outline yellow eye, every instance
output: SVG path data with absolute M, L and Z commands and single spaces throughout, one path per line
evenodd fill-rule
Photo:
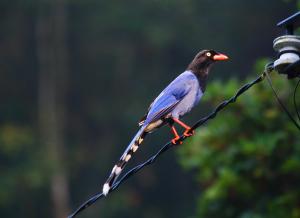
M 210 51 L 209 53 L 208 51 L 206 54 L 207 57 L 210 57 L 211 55 Z

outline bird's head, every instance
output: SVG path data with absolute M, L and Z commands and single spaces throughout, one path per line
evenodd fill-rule
M 197 74 L 203 74 L 207 75 L 209 70 L 213 63 L 217 62 L 218 61 L 223 61 L 228 59 L 229 58 L 225 55 L 217 52 L 213 50 L 202 50 L 197 54 L 193 60 L 189 65 L 187 70 L 190 70 Z

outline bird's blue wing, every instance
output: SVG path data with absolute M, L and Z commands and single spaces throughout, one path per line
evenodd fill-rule
M 191 89 L 191 87 L 189 82 L 191 79 L 195 79 L 195 76 L 190 73 L 185 72 L 179 76 L 168 86 L 161 93 L 154 101 L 152 104 L 144 124 L 147 124 L 155 121 L 165 116 L 171 112 L 173 111 L 173 110 L 177 105 L 188 93 Z
M 152 107 L 147 116 L 145 123 L 150 123 L 160 119 L 172 111 L 180 101 L 181 100 L 175 100 L 177 99 L 172 96 L 164 96 L 160 99 L 165 101 L 159 102 L 158 103 L 158 104 L 153 105 L 156 107 Z

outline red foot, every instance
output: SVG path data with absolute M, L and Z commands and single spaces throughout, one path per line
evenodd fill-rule
M 184 136 L 189 137 L 193 135 L 194 135 L 195 131 L 193 129 L 192 131 L 190 127 L 188 130 L 187 128 L 183 134 Z
M 179 143 L 180 144 L 184 143 L 180 140 L 180 137 L 177 132 L 174 126 L 170 126 L 171 128 L 172 133 L 174 134 L 175 138 L 174 138 L 170 141 L 175 145 Z
M 194 134 L 194 130 L 191 131 L 191 127 L 187 125 L 178 119 L 174 118 L 173 119 L 174 121 L 180 125 L 185 128 L 184 136 L 189 137 L 193 135 Z
M 177 145 L 179 142 L 180 146 L 183 142 L 180 140 L 180 136 L 178 136 L 174 138 L 170 141 L 175 145 Z

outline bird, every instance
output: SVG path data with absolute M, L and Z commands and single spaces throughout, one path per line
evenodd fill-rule
M 126 165 L 143 141 L 146 135 L 163 126 L 167 125 L 171 128 L 171 132 L 175 135 L 171 141 L 174 145 L 181 144 L 180 137 L 174 125 L 176 123 L 183 127 L 185 129 L 184 136 L 189 137 L 195 133 L 190 127 L 179 119 L 189 112 L 198 104 L 205 91 L 209 72 L 214 63 L 228 59 L 227 55 L 208 49 L 198 52 L 192 61 L 188 66 L 185 71 L 175 78 L 158 96 L 150 105 L 146 113 L 142 118 L 139 123 L 140 128 L 127 147 L 120 159 L 114 166 L 108 178 L 104 184 L 102 192 L 106 196 Z

